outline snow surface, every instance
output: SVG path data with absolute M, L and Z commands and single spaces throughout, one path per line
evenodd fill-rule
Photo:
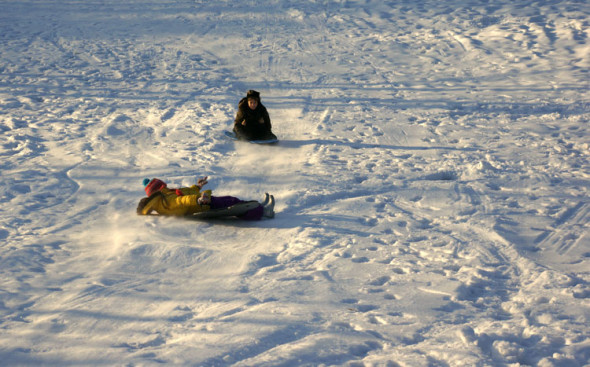
M 590 7 L 587 1 L 481 0 L 416 1 L 338 0 L 95 1 L 1 0 L 0 21 L 0 360 L 2 365 L 247 366 L 580 366 L 590 364 L 590 244 L 589 229 Z M 206 222 L 134 215 L 145 176 L 165 179 L 171 186 L 188 185 L 207 174 L 214 194 L 261 200 L 266 190 L 277 197 L 276 219 L 250 223 L 237 220 Z M 257 146 L 225 140 L 222 132 L 231 126 L 238 100 L 250 89 L 259 90 L 273 120 L 273 130 L 282 140 L 278 146 Z

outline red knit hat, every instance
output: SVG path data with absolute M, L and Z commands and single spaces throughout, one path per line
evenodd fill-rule
M 167 184 L 160 180 L 156 178 L 154 178 L 146 185 L 145 190 L 146 194 L 148 197 L 164 188 L 166 188 Z

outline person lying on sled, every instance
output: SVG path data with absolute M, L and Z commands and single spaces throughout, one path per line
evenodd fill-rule
M 254 90 L 249 90 L 246 96 L 239 101 L 237 113 L 234 122 L 233 130 L 239 140 L 263 140 L 278 139 L 271 131 L 271 121 L 267 110 L 264 105 L 260 102 L 260 93 Z
M 155 178 L 151 179 L 144 179 L 143 183 L 145 187 L 146 197 L 140 200 L 137 209 L 137 214 L 142 215 L 150 215 L 153 211 L 160 215 L 173 216 L 185 216 L 200 212 L 216 209 L 226 208 L 245 201 L 232 196 L 212 196 L 212 190 L 207 190 L 201 191 L 204 185 L 208 184 L 208 178 L 205 177 L 198 180 L 197 184 L 190 187 L 172 188 L 168 188 L 166 183 L 159 179 Z M 263 203 L 238 217 L 247 220 L 259 220 L 263 217 L 271 218 L 274 217 L 274 196 L 267 194 Z

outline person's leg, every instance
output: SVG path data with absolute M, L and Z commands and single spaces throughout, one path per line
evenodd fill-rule
M 229 196 L 223 196 L 219 197 L 213 196 L 211 198 L 211 209 L 217 209 L 229 207 L 236 204 L 246 202 L 235 197 Z M 262 205 L 260 205 L 255 208 L 250 210 L 243 215 L 239 216 L 240 219 L 249 220 L 257 220 L 261 219 L 264 211 Z
M 235 197 L 229 196 L 212 196 L 210 205 L 211 209 L 216 209 L 225 208 L 239 203 L 243 201 Z
M 243 215 L 238 217 L 241 219 L 246 220 L 259 220 L 262 218 L 263 214 L 263 209 L 262 205 L 260 205 L 255 208 L 250 210 Z
M 264 140 L 268 140 L 277 139 L 277 136 L 274 134 L 269 130 L 270 131 L 267 131 L 265 135 Z
M 233 130 L 236 135 L 237 139 L 240 140 L 248 141 L 253 139 L 252 133 L 243 126 L 241 125 L 234 125 L 234 129 Z

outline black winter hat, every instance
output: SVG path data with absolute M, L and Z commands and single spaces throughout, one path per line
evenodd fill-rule
M 253 90 L 249 90 L 247 93 L 247 98 L 253 98 L 259 100 L 260 100 L 260 93 L 257 91 Z

